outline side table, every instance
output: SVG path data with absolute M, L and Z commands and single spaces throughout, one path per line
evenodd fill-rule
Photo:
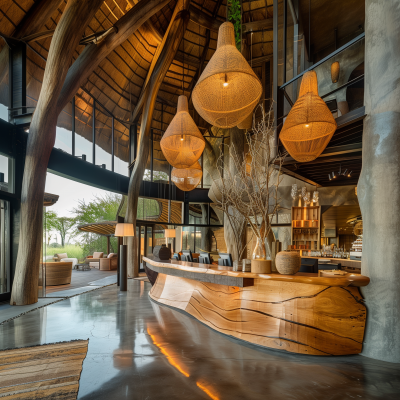
M 75 269 L 81 271 L 90 271 L 91 269 L 89 264 L 83 263 L 78 263 L 80 264 L 76 264 Z

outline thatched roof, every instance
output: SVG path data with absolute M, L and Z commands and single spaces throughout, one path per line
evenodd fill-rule
M 177 0 L 172 0 L 166 6 L 104 59 L 76 94 L 76 133 L 91 141 L 92 137 L 92 112 L 93 102 L 90 96 L 97 100 L 96 125 L 96 143 L 111 154 L 111 119 L 102 105 L 115 116 L 115 155 L 128 162 L 128 143 L 130 119 L 138 99 L 152 59 L 160 40 L 166 31 Z M 154 129 L 164 131 L 175 114 L 178 96 L 182 94 L 182 79 L 184 75 L 185 94 L 189 97 L 198 77 L 198 67 L 207 42 L 207 29 L 194 21 L 200 13 L 215 20 L 217 24 L 226 21 L 226 0 L 192 0 L 191 5 L 191 19 L 186 30 L 183 42 L 164 80 L 159 93 L 152 125 Z M 35 106 L 38 99 L 51 40 L 50 36 L 40 40 L 29 42 L 27 52 L 27 106 Z M 115 23 L 138 0 L 105 0 L 85 30 L 84 37 L 111 28 Z M 15 34 L 18 26 L 34 4 L 33 0 L 3 0 L 0 4 L 0 34 L 11 37 Z M 266 59 L 272 54 L 272 30 L 255 29 L 252 39 L 253 70 L 261 77 L 261 64 L 256 61 Z M 243 2 L 243 19 L 244 23 L 272 18 L 272 0 Z M 41 31 L 51 30 L 55 29 L 65 7 L 67 0 L 63 0 Z M 217 42 L 217 31 L 211 29 L 209 33 L 210 38 L 203 68 L 214 53 Z M 71 103 L 60 114 L 58 126 L 71 130 Z M 8 107 L 8 73 L 0 83 L 0 102 Z M 155 144 L 154 157 L 159 160 L 159 170 L 167 169 L 167 164 L 159 147 Z M 195 113 L 190 103 L 190 108 L 196 122 L 203 132 L 208 128 L 208 124 Z M 80 44 L 76 50 L 73 61 L 78 57 L 84 46 Z M 248 44 L 252 41 L 250 32 L 244 34 Z M 4 41 L 0 39 L 0 51 L 5 45 Z M 250 60 L 250 50 L 245 55 Z M 159 140 L 162 135 L 156 135 L 155 139 Z

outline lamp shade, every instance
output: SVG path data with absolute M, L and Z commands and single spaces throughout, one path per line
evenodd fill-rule
M 262 92 L 262 86 L 260 81 L 244 57 L 237 49 L 235 43 L 234 27 L 232 23 L 226 22 L 220 26 L 218 36 L 217 48 L 200 77 L 192 93 L 193 103 L 197 111 L 202 118 L 214 126 L 224 128 L 228 128 L 236 126 L 246 118 L 253 111 L 261 96 Z
M 165 229 L 164 234 L 165 238 L 174 238 L 176 237 L 176 233 L 175 229 Z
M 331 77 L 332 83 L 337 83 L 339 79 L 340 70 L 340 66 L 339 62 L 335 61 L 337 62 L 332 63 L 331 68 Z
M 190 191 L 197 187 L 201 180 L 202 176 L 202 168 L 199 162 L 197 160 L 190 168 L 182 169 L 173 168 L 171 172 L 171 178 L 172 182 L 174 182 L 177 187 L 183 191 Z
M 280 134 L 280 139 L 282 143 L 291 156 L 297 161 L 302 162 L 306 162 L 314 160 L 320 155 L 327 145 L 332 137 L 337 127 L 335 119 L 326 104 L 318 94 L 318 85 L 316 71 L 305 72 L 303 76 L 298 99 L 287 116 Z
M 205 141 L 203 137 L 189 113 L 188 110 L 188 102 L 187 97 L 182 95 L 178 99 L 177 113 L 172 120 L 162 138 L 160 142 L 160 146 L 165 157 L 172 166 L 178 168 L 187 168 L 194 164 L 200 157 L 205 147 Z
M 134 228 L 133 224 L 129 223 L 119 223 L 116 225 L 114 237 L 115 236 L 119 237 L 134 236 L 135 236 L 134 232 Z

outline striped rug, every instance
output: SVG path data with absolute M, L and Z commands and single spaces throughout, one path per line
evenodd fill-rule
M 80 374 L 81 374 L 83 361 L 86 356 L 88 347 L 88 340 L 77 340 L 75 341 L 14 349 L 10 350 L 0 351 L 0 399 L 24 400 L 55 399 L 69 400 L 76 399 L 78 394 Z

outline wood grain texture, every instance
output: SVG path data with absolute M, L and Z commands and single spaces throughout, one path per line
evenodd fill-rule
M 301 354 L 324 355 L 342 355 L 357 354 L 361 352 L 366 318 L 366 308 L 357 287 L 334 287 L 323 285 L 312 285 L 301 283 L 291 283 L 261 279 L 255 279 L 254 286 L 242 288 L 202 282 L 196 280 L 177 277 L 159 273 L 155 284 L 150 292 L 150 297 L 159 302 L 183 310 L 210 327 L 222 333 L 262 346 Z
M 318 274 L 308 273 L 297 273 L 294 275 L 284 275 L 273 272 L 269 274 L 256 274 L 249 272 L 232 271 L 226 267 L 209 264 L 200 264 L 173 260 L 167 261 L 157 261 L 143 256 L 143 260 L 149 265 L 153 265 L 159 267 L 174 268 L 197 273 L 215 274 L 228 276 L 258 279 L 291 283 L 300 283 L 314 285 L 320 285 L 336 287 L 345 287 L 352 286 L 356 287 L 367 286 L 370 280 L 368 277 L 358 274 L 349 273 L 344 276 L 338 277 L 318 277 Z
M 45 268 L 46 274 L 46 286 L 53 286 L 69 284 L 71 283 L 72 269 L 72 262 L 46 262 Z

